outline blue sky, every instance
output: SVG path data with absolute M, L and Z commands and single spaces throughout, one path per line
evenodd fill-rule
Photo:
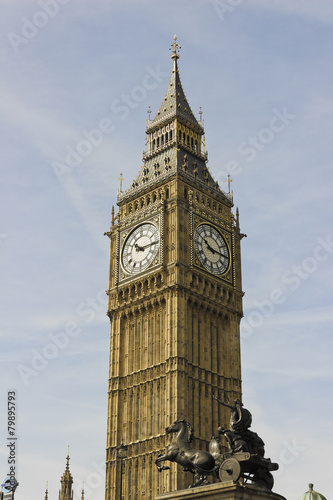
M 242 240 L 244 315 L 242 327 L 242 368 L 244 403 L 253 413 L 253 429 L 266 441 L 266 455 L 280 464 L 273 490 L 292 500 L 306 491 L 309 481 L 328 498 L 333 495 L 330 474 L 332 431 L 332 283 L 333 279 L 332 178 L 332 79 L 333 4 L 328 0 L 218 0 L 126 0 L 10 0 L 1 0 L 1 150 L 2 162 L 0 244 L 1 292 L 1 430 L 0 455 L 2 475 L 6 475 L 8 452 L 6 445 L 6 392 L 17 391 L 18 480 L 17 500 L 44 498 L 45 484 L 49 480 L 49 499 L 56 498 L 69 444 L 76 493 L 86 484 L 86 500 L 104 499 L 103 476 L 105 459 L 109 324 L 105 314 L 109 245 L 103 233 L 109 229 L 111 208 L 115 204 L 120 171 L 125 176 L 124 188 L 129 186 L 141 167 L 148 105 L 155 113 L 163 98 L 171 70 L 170 47 L 175 32 L 181 47 L 179 66 L 184 90 L 195 114 L 202 105 L 210 170 L 225 191 L 227 173 L 231 173 L 235 206 L 239 206 L 241 227 L 247 237 Z

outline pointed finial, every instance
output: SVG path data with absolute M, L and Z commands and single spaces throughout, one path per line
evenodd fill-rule
M 179 54 L 178 53 L 181 48 L 178 44 L 177 41 L 177 35 L 175 34 L 173 38 L 175 43 L 171 44 L 171 48 L 168 50 L 172 50 L 172 53 L 171 58 L 173 59 L 177 59 L 179 58 Z
M 48 480 L 46 483 L 45 499 L 46 500 L 48 500 Z
M 203 125 L 203 121 L 202 117 L 203 113 L 201 105 L 200 108 L 199 112 L 200 118 L 200 124 Z
M 69 452 L 69 448 L 70 448 L 68 444 L 68 453 L 66 459 L 66 470 L 69 471 L 69 459 L 70 461 Z
M 147 113 L 148 115 L 148 122 L 149 124 L 151 120 L 150 117 L 152 110 L 151 112 L 151 107 L 149 104 Z
M 81 500 L 84 500 L 84 480 L 83 482 L 81 494 Z
M 123 175 L 123 173 L 120 173 L 120 178 L 117 179 L 120 181 L 120 187 L 119 192 L 122 193 L 122 184 L 124 180 Z
M 228 193 L 230 196 L 230 187 L 232 180 L 230 176 L 230 174 L 228 174 L 228 179 L 227 177 L 226 181 L 228 184 Z

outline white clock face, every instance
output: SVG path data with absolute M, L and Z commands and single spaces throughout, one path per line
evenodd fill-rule
M 125 242 L 122 251 L 122 264 L 124 269 L 129 273 L 140 273 L 149 267 L 153 262 L 157 256 L 159 250 L 160 244 L 159 230 L 153 223 L 146 223 L 137 227 L 130 233 Z
M 196 230 L 194 239 L 196 252 L 199 260 L 204 267 L 213 274 L 220 275 L 224 274 L 228 269 L 230 261 L 230 257 L 228 247 L 223 237 L 216 228 L 208 224 L 200 224 Z

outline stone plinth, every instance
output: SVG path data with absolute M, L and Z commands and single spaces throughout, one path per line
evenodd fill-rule
M 196 488 L 176 491 L 157 495 L 155 500 L 286 500 L 284 497 L 275 493 L 249 485 L 242 485 L 231 481 L 227 483 L 218 483 L 205 486 L 201 486 Z

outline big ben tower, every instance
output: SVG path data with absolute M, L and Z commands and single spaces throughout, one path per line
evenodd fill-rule
M 108 313 L 111 324 L 107 435 L 106 478 L 106 500 L 119 499 L 121 479 L 123 499 L 154 499 L 157 494 L 188 487 L 193 481 L 191 474 L 185 473 L 175 464 L 169 464 L 172 469 L 160 475 L 154 463 L 159 453 L 163 453 L 171 438 L 166 436 L 164 428 L 178 419 L 186 419 L 195 429 L 195 448 L 206 450 L 212 434 L 216 434 L 218 426 L 227 424 L 230 413 L 214 401 L 212 395 L 229 402 L 241 397 L 240 338 L 239 330 L 242 313 L 242 298 L 239 221 L 232 211 L 233 204 L 231 194 L 222 191 L 208 169 L 202 120 L 197 120 L 192 112 L 182 87 L 178 69 L 179 47 L 175 36 L 172 47 L 172 72 L 164 98 L 155 118 L 147 123 L 145 149 L 142 168 L 130 188 L 117 196 L 118 214 L 113 213 L 110 231 L 110 265 L 108 299 Z M 117 456 L 117 447 L 122 443 L 127 447 L 121 469 Z

